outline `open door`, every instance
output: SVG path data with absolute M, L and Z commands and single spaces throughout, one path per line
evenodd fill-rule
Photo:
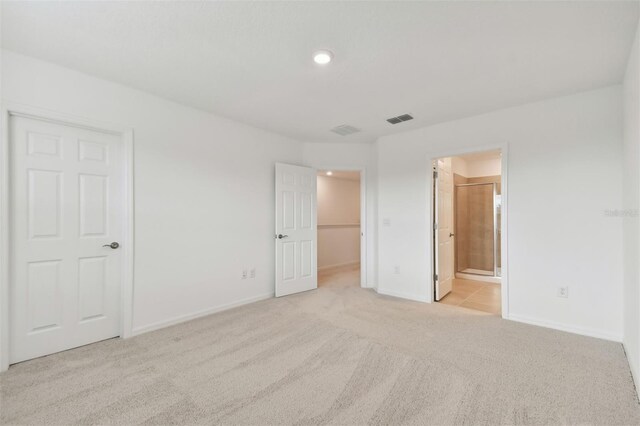
M 434 186 L 435 200 L 435 221 L 434 225 L 435 233 L 435 273 L 434 277 L 435 283 L 435 300 L 439 301 L 452 290 L 452 285 L 454 265 L 453 224 L 453 178 L 451 164 L 451 158 L 437 159 L 436 169 L 434 172 L 435 182 Z
M 317 188 L 316 169 L 285 164 L 276 164 L 275 203 L 275 219 L 276 259 L 275 296 L 278 297 L 301 292 L 317 288 L 317 223 L 316 210 Z

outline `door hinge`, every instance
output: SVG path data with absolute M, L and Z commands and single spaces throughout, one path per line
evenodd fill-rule
M 438 225 L 435 221 L 433 224 L 433 229 L 436 230 L 438 229 Z
M 433 178 L 436 179 L 438 178 L 438 171 L 435 171 L 434 169 L 433 174 Z
M 438 274 L 434 274 L 434 281 L 438 281 Z

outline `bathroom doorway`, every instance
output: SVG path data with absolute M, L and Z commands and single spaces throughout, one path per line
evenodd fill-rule
M 500 150 L 487 151 L 440 158 L 433 161 L 433 230 L 434 301 L 498 315 L 502 312 L 502 208 L 502 154 Z

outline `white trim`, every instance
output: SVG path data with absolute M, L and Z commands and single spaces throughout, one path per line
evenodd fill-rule
M 640 377 L 639 372 L 635 370 L 635 367 L 636 363 L 632 362 L 630 362 L 629 358 L 629 354 L 627 350 L 627 346 L 623 340 L 623 349 L 625 353 L 626 358 L 630 368 L 632 379 L 636 388 L 636 390 L 640 388 Z
M 134 133 L 132 128 L 122 133 L 124 159 L 123 164 L 124 173 L 123 180 L 123 241 L 122 247 L 123 251 L 122 269 L 121 308 L 121 338 L 125 339 L 132 336 L 133 318 L 134 263 L 135 259 L 134 245 L 135 241 L 134 233 L 135 225 L 134 172 Z
M 427 298 L 429 302 L 435 302 L 434 298 L 435 284 L 433 280 L 433 275 L 435 272 L 435 266 L 433 260 L 433 250 L 434 232 L 433 225 L 434 211 L 435 207 L 432 194 L 434 180 L 432 170 L 433 161 L 442 158 L 486 151 L 500 150 L 502 155 L 501 166 L 501 198 L 502 202 L 501 219 L 501 298 L 502 318 L 509 318 L 508 255 L 508 143 L 501 143 L 496 145 L 469 147 L 454 149 L 438 153 L 430 154 L 427 165 L 429 173 L 427 174 L 428 184 L 427 192 L 430 209 L 429 222 L 427 226 L 429 233 L 428 239 L 430 258 L 428 261 L 432 264 L 431 275 L 429 278 L 429 286 L 430 292 Z
M 254 297 L 249 298 L 212 308 L 205 309 L 194 313 L 182 315 L 166 320 L 159 321 L 151 324 L 133 329 L 132 336 L 136 336 L 142 334 L 154 331 L 182 323 L 199 318 L 245 305 L 273 298 L 274 296 L 274 292 L 269 293 Z
M 9 267 L 10 263 L 9 248 L 9 185 L 9 166 L 10 162 L 9 155 L 9 115 L 7 110 L 2 106 L 2 133 L 0 143 L 0 154 L 2 157 L 0 161 L 1 172 L 0 179 L 0 192 L 1 196 L 0 201 L 1 204 L 0 209 L 0 372 L 8 370 L 9 365 L 10 326 L 9 301 L 10 297 L 9 284 Z
M 320 267 L 321 266 L 317 267 L 318 271 L 324 271 L 332 269 L 339 269 L 344 268 L 350 266 L 356 265 L 360 263 L 360 261 L 349 261 L 351 262 L 346 262 L 337 264 L 327 265 Z
M 506 319 L 518 322 L 541 327 L 577 334 L 585 336 L 608 340 L 616 342 L 622 342 L 622 335 L 618 334 L 614 334 L 594 329 L 563 324 L 553 321 L 543 320 L 515 314 L 512 314 Z
M 379 294 L 387 296 L 390 296 L 399 298 L 412 301 L 420 302 L 424 303 L 425 302 L 431 302 L 428 297 L 420 296 L 402 292 L 391 291 L 379 288 L 373 289 Z
M 124 171 L 123 182 L 123 240 L 121 305 L 121 337 L 126 338 L 132 335 L 133 298 L 134 214 L 134 187 L 133 183 L 134 169 L 133 157 L 134 149 L 134 134 L 132 128 L 111 123 L 106 123 L 28 105 L 3 101 L 0 112 L 2 116 L 2 133 L 0 137 L 0 166 L 2 170 L 0 177 L 0 294 L 0 372 L 8 370 L 10 349 L 10 308 L 9 304 L 10 292 L 9 272 L 10 264 L 10 257 L 9 253 L 10 241 L 8 234 L 10 222 L 8 189 L 10 185 L 9 164 L 9 146 L 10 142 L 9 125 L 10 116 L 21 116 L 66 125 L 115 134 L 121 136 L 123 144 L 123 167 Z
M 366 173 L 366 167 L 358 166 L 337 166 L 312 164 L 312 167 L 319 171 L 322 170 L 345 171 L 358 171 L 360 174 L 360 225 L 359 223 L 361 237 L 360 252 L 360 284 L 361 288 L 373 288 L 373 286 L 368 284 L 367 269 L 367 254 L 368 244 L 367 221 L 367 209 L 366 186 L 367 182 Z

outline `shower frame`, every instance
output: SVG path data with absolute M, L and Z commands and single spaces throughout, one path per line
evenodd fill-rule
M 469 272 L 458 271 L 456 260 L 456 270 L 455 273 L 462 273 L 481 276 L 500 277 L 497 273 L 498 267 L 498 254 L 497 250 L 498 244 L 498 233 L 497 205 L 496 201 L 497 197 L 497 183 L 493 182 L 486 182 L 482 183 L 454 184 L 454 198 L 456 202 L 454 214 L 455 220 L 455 235 L 458 236 L 457 203 L 457 195 L 459 187 L 465 187 L 491 185 L 492 187 L 492 204 L 493 226 L 493 273 L 492 275 Z M 456 239 L 455 254 L 456 259 L 458 258 L 458 245 Z

